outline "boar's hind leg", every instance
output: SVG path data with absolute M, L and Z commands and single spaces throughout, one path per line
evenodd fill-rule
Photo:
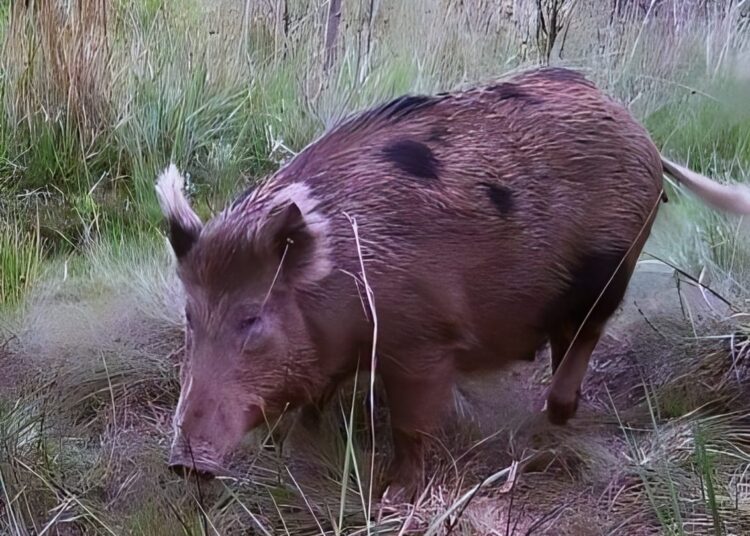
M 553 337 L 557 341 L 552 343 L 553 369 L 557 368 L 554 375 L 547 402 L 548 419 L 554 424 L 564 424 L 575 415 L 580 395 L 580 387 L 588 366 L 589 359 L 599 339 L 600 330 L 588 330 L 581 332 L 576 340 L 570 346 L 570 340 L 563 337 Z M 560 368 L 560 362 L 567 351 L 567 355 Z
M 424 370 L 418 373 L 383 374 L 383 380 L 390 412 L 394 449 L 394 457 L 387 475 L 389 489 L 388 496 L 404 500 L 412 500 L 423 482 L 424 470 L 424 434 L 433 431 L 447 405 L 447 401 L 451 400 L 453 376 L 451 372 L 433 361 L 430 370 Z
M 640 252 L 641 247 L 634 247 L 623 260 L 623 254 L 594 255 L 585 257 L 578 270 L 573 272 L 573 279 L 570 289 L 559 303 L 566 305 L 562 309 L 564 317 L 551 329 L 550 338 L 553 378 L 547 402 L 548 419 L 555 424 L 563 424 L 573 417 L 577 409 L 581 385 L 588 367 L 588 363 L 607 321 L 621 303 Z

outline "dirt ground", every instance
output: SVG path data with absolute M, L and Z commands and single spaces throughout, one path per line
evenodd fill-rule
M 502 478 L 476 492 L 439 525 L 437 534 L 508 534 L 631 535 L 663 533 L 658 517 L 650 510 L 641 467 L 655 472 L 654 463 L 662 459 L 666 465 L 689 450 L 677 430 L 686 415 L 731 393 L 748 394 L 750 360 L 743 356 L 732 358 L 730 339 L 709 339 L 705 337 L 731 334 L 736 327 L 729 318 L 731 310 L 720 300 L 683 280 L 680 284 L 672 271 L 661 265 L 643 263 L 636 272 L 620 311 L 612 320 L 593 357 L 582 391 L 582 400 L 577 417 L 564 427 L 551 426 L 541 412 L 545 391 L 550 379 L 548 350 L 541 351 L 536 360 L 479 378 L 466 378 L 460 385 L 460 408 L 434 443 L 428 466 L 433 483 L 415 513 L 405 506 L 386 506 L 380 513 L 381 519 L 413 515 L 413 533 L 424 533 L 434 520 L 480 481 L 518 462 L 513 487 Z M 169 399 L 132 406 L 118 419 L 119 430 L 105 432 L 102 448 L 111 450 L 122 475 L 113 472 L 109 485 L 116 497 L 148 493 L 141 465 L 143 458 L 161 471 L 169 441 Z M 9 340 L 0 356 L 0 392 L 6 401 L 41 370 L 23 365 L 36 360 L 10 354 L 10 349 L 19 347 Z M 300 459 L 294 437 L 282 454 L 303 489 L 316 489 L 320 498 L 319 472 Z M 320 509 L 338 510 L 340 489 L 334 485 L 328 498 L 322 496 Z M 695 513 L 696 534 L 702 534 L 702 512 Z M 272 464 L 258 469 L 269 475 L 282 466 Z M 386 426 L 376 425 L 376 434 L 388 433 Z M 646 399 L 658 408 L 655 415 Z M 236 464 L 243 468 L 242 454 Z M 385 460 L 386 451 L 377 455 Z

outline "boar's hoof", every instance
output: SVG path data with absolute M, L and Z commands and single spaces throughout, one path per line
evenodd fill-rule
M 551 394 L 547 402 L 547 413 L 549 422 L 555 425 L 565 425 L 576 413 L 580 396 L 580 392 L 577 392 L 572 400 L 552 395 Z
M 401 504 L 414 502 L 420 490 L 422 480 L 420 476 L 422 473 L 418 467 L 412 466 L 406 463 L 400 463 L 394 462 L 390 468 L 380 494 L 383 503 L 388 504 Z
M 417 495 L 417 486 L 409 483 L 394 481 L 386 486 L 382 495 L 382 501 L 385 505 L 394 504 L 392 505 L 410 503 L 414 501 Z

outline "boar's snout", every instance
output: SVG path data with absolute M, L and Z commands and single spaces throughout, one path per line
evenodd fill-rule
M 195 387 L 191 378 L 183 389 L 173 423 L 175 432 L 168 463 L 170 469 L 184 477 L 192 477 L 211 478 L 228 474 L 224 468 L 224 460 L 241 441 L 244 435 L 263 421 L 263 414 L 259 407 L 254 406 L 245 411 L 240 410 L 230 401 L 207 395 L 209 391 Z
M 172 446 L 168 464 L 169 469 L 181 476 L 185 478 L 197 477 L 204 480 L 208 480 L 220 475 L 224 472 L 216 454 L 211 449 L 204 445 L 191 445 L 179 434 L 175 439 Z

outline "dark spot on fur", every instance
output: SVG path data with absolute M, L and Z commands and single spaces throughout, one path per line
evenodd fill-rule
M 255 190 L 256 186 L 254 185 L 248 188 L 244 191 L 232 202 L 230 206 L 230 210 L 233 210 L 249 197 L 250 197 Z
M 517 84 L 510 82 L 505 82 L 487 88 L 496 95 L 501 100 L 517 100 L 525 103 L 534 104 L 538 104 L 542 101 L 537 97 L 527 92 L 524 88 Z
M 169 219 L 169 239 L 176 256 L 178 259 L 182 259 L 190 250 L 197 239 L 197 235 L 194 229 L 189 229 L 184 227 L 177 221 L 173 219 Z
M 536 74 L 550 80 L 561 82 L 570 82 L 585 85 L 591 87 L 595 87 L 593 83 L 589 80 L 581 73 L 574 70 L 556 67 L 548 67 L 537 70 Z
M 375 106 L 367 110 L 360 113 L 356 113 L 346 118 L 337 125 L 337 128 L 345 128 L 356 129 L 375 121 L 384 119 L 396 123 L 410 117 L 416 112 L 428 109 L 444 99 L 438 96 L 411 95 L 402 96 L 380 105 Z
M 406 113 L 423 108 L 427 105 L 433 102 L 433 101 L 430 97 L 422 95 L 417 95 L 413 96 L 407 95 L 396 99 L 387 104 L 385 109 L 393 116 Z
M 385 157 L 394 164 L 397 168 L 406 173 L 420 178 L 437 180 L 439 163 L 431 149 L 423 143 L 411 140 L 402 140 L 391 143 L 383 150 Z
M 509 99 L 524 98 L 528 95 L 523 89 L 516 84 L 507 82 L 490 87 L 489 90 L 497 94 L 501 99 Z
M 588 317 L 588 323 L 602 323 L 615 312 L 624 295 L 630 276 L 623 260 L 627 251 L 616 251 L 614 252 L 598 252 L 582 255 L 576 265 L 570 270 L 568 284 L 565 290 L 550 303 L 542 320 L 543 327 L 549 332 L 557 330 L 564 322 L 572 322 L 577 328 Z
M 508 188 L 502 185 L 490 183 L 479 183 L 487 190 L 487 194 L 490 200 L 495 206 L 502 216 L 507 216 L 513 209 L 515 204 L 512 191 Z
M 449 132 L 447 128 L 443 126 L 434 127 L 430 130 L 430 134 L 426 141 L 437 143 L 444 143 L 449 134 Z
M 365 114 L 375 117 L 380 116 L 388 118 L 395 121 L 399 121 L 418 111 L 426 109 L 437 103 L 440 99 L 428 96 L 418 95 L 407 95 L 395 99 L 387 103 L 372 109 L 370 112 L 365 112 Z

